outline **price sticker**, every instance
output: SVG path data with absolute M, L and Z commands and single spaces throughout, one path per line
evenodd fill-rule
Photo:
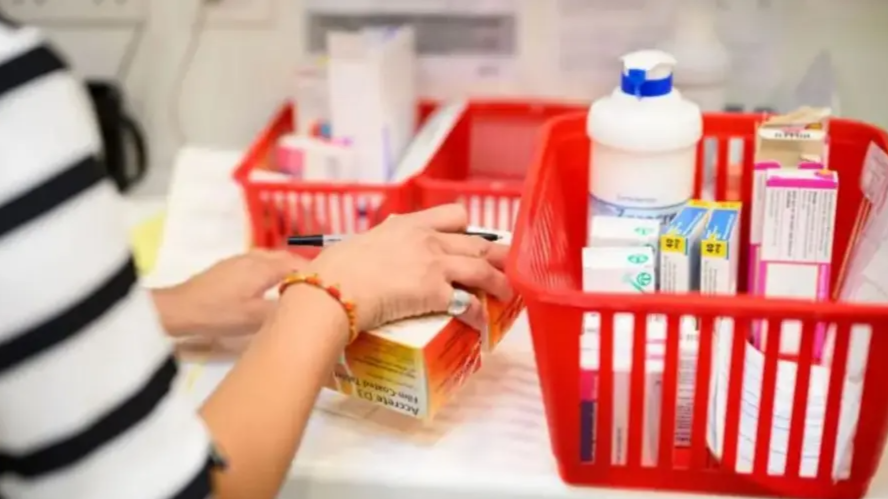
M 726 242 L 722 241 L 704 241 L 701 246 L 702 256 L 707 257 L 723 258 L 727 257 L 728 248 Z
M 669 253 L 685 253 L 685 240 L 682 236 L 668 235 L 664 235 L 661 239 L 661 251 Z

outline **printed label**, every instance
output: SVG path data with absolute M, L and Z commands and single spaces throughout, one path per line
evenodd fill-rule
M 668 224 L 677 212 L 683 207 L 685 203 L 681 203 L 676 205 L 663 207 L 651 207 L 647 208 L 639 207 L 633 207 L 606 202 L 594 196 L 590 195 L 590 215 L 599 215 L 631 218 L 652 219 L 657 219 L 664 225 Z
M 885 197 L 886 191 L 888 187 L 888 155 L 876 143 L 871 143 L 868 149 L 864 163 L 860 180 L 860 187 L 863 193 L 870 202 L 876 206 L 880 206 Z
M 686 248 L 685 245 L 685 238 L 681 236 L 669 235 L 665 235 L 661 237 L 661 251 L 667 253 L 685 253 Z
M 723 258 L 727 257 L 728 248 L 726 242 L 722 241 L 704 241 L 702 244 L 702 255 L 708 257 L 712 257 Z
M 640 272 L 634 276 L 626 274 L 623 278 L 624 283 L 630 286 L 636 291 L 640 293 L 644 293 L 651 289 L 653 282 L 653 275 L 648 272 Z
M 630 263 L 637 265 L 641 265 L 646 263 L 649 259 L 648 255 L 641 253 L 637 253 L 628 256 L 627 259 Z

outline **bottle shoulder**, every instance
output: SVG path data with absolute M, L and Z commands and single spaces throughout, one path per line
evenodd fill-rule
M 702 137 L 702 114 L 698 105 L 684 99 L 677 91 L 666 96 L 650 99 L 639 99 L 622 93 L 610 95 L 594 102 L 590 108 L 587 120 L 587 134 L 594 141 L 618 148 L 651 152 L 678 149 L 695 145 Z

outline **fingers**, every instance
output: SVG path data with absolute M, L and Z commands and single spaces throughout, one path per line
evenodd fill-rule
M 441 232 L 463 232 L 467 229 L 468 223 L 468 214 L 464 206 L 457 204 L 447 204 L 438 206 L 425 210 L 398 217 L 395 221 L 402 223 L 407 223 Z
M 264 270 L 261 274 L 263 282 L 267 283 L 268 287 L 273 286 L 289 274 L 303 269 L 308 264 L 308 260 L 287 251 L 254 250 L 248 253 L 248 257 L 260 264 Z
M 448 282 L 456 283 L 468 288 L 481 290 L 503 301 L 509 301 L 512 296 L 512 290 L 504 274 L 484 259 L 455 255 L 447 255 L 442 258 L 444 275 Z
M 508 255 L 508 246 L 503 245 L 491 242 L 479 237 L 460 234 L 454 234 L 440 233 L 435 236 L 444 252 L 448 254 L 483 259 L 498 269 L 503 269 Z
M 307 265 L 308 260 L 296 254 L 286 250 L 255 250 L 250 253 L 267 262 L 275 268 L 282 272 L 288 273 L 300 270 Z
M 463 314 L 456 316 L 457 319 L 475 329 L 482 332 L 487 325 L 487 319 L 483 304 L 477 296 L 472 295 L 470 301 L 469 306 Z M 452 297 L 452 291 L 449 296 Z M 448 305 L 450 299 L 448 297 Z

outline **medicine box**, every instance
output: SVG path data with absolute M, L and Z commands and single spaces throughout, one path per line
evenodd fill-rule
M 478 368 L 482 362 L 481 355 L 494 350 L 510 330 L 524 307 L 524 302 L 517 293 L 508 303 L 479 292 L 475 292 L 485 309 L 487 323 L 481 332 L 448 315 L 434 315 L 399 321 L 371 331 L 361 333 L 355 341 L 346 348 L 342 360 L 334 369 L 334 374 L 327 387 L 371 402 L 419 419 L 431 419 Z M 511 244 L 511 233 L 470 226 L 469 231 L 491 233 L 501 236 L 497 244 Z
M 749 289 L 757 289 L 757 274 L 759 267 L 762 236 L 762 221 L 764 206 L 764 192 L 767 175 L 770 170 L 783 168 L 796 169 L 822 169 L 828 158 L 828 122 L 831 110 L 820 108 L 803 107 L 788 114 L 773 116 L 760 125 L 756 132 L 756 148 L 754 158 L 752 201 L 750 209 L 749 264 Z
M 663 234 L 660 238 L 660 290 L 665 292 L 684 293 L 699 290 L 699 266 L 700 244 L 710 208 L 711 202 L 699 200 L 691 200 L 680 210 L 665 229 Z
M 588 232 L 588 246 L 599 247 L 621 247 L 650 246 L 656 253 L 661 225 L 658 219 L 641 219 L 600 215 L 596 215 L 591 218 L 591 225 Z
M 741 202 L 720 202 L 713 205 L 707 221 L 701 246 L 700 259 L 700 292 L 710 294 L 736 294 L 739 257 L 739 234 L 741 210 Z
M 350 140 L 353 145 L 359 167 L 351 180 L 372 183 L 390 182 L 395 174 L 396 165 L 412 138 L 416 128 L 416 65 L 415 34 L 412 26 L 398 27 L 366 27 L 356 31 L 331 31 L 327 33 L 327 80 L 333 138 Z
M 646 466 L 655 465 L 658 454 L 665 360 L 665 341 L 651 341 L 652 327 L 661 327 L 665 339 L 665 323 L 648 321 L 648 341 L 646 348 L 645 374 L 642 446 L 642 464 Z M 626 465 L 627 459 L 632 363 L 632 344 L 625 339 L 632 337 L 631 320 L 627 330 L 614 330 L 612 447 L 611 464 Z M 690 447 L 694 396 L 694 388 L 699 336 L 692 321 L 683 321 L 680 329 L 675 421 L 675 448 L 680 449 Z M 590 461 L 594 455 L 595 441 L 595 423 L 598 417 L 597 410 L 600 352 L 598 335 L 584 335 L 580 361 L 581 373 L 581 455 L 582 461 Z
M 830 295 L 830 273 L 839 182 L 837 172 L 826 170 L 780 170 L 767 172 L 761 260 L 758 272 L 757 293 L 772 297 L 818 300 L 827 300 Z M 793 355 L 798 353 L 801 328 L 799 321 L 783 321 L 780 352 Z M 755 344 L 766 349 L 767 331 L 764 324 L 756 324 L 754 331 Z M 823 327 L 818 326 L 815 350 L 819 352 L 823 348 L 824 334 Z
M 654 292 L 656 288 L 656 277 L 654 253 L 650 247 L 587 247 L 582 250 L 583 282 L 583 290 L 587 292 L 612 293 L 647 293 Z
M 482 334 L 482 344 L 484 352 L 492 352 L 504 338 L 524 308 L 524 301 L 517 293 L 509 302 L 503 302 L 482 292 L 477 293 L 487 312 L 487 325 Z M 500 231 L 473 226 L 468 228 L 469 231 L 499 235 L 498 244 L 509 246 L 512 240 L 512 233 L 505 231 Z
M 482 333 L 448 315 L 434 315 L 395 322 L 375 330 L 361 333 L 356 340 L 347 347 L 341 360 L 336 366 L 327 387 L 335 390 L 419 419 L 431 419 L 481 365 Z

